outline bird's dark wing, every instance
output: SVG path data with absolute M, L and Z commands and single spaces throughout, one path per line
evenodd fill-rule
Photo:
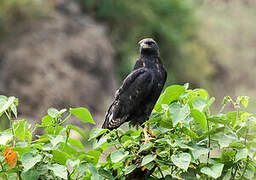
M 153 74 L 151 70 L 143 68 L 141 68 L 132 72 L 124 81 L 122 85 L 118 90 L 116 93 L 114 101 L 110 107 L 106 115 L 105 121 L 103 125 L 103 128 L 110 129 L 114 129 L 118 127 L 125 122 L 130 115 L 138 108 L 139 108 L 140 103 L 147 97 L 152 88 L 153 84 Z

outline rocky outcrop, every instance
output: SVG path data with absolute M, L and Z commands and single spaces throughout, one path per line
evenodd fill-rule
M 57 10 L 53 12 L 47 18 L 40 21 L 27 24 L 23 24 L 17 28 L 15 35 L 8 39 L 8 42 L 3 45 L 3 52 L 0 57 L 0 94 L 13 95 L 20 99 L 19 113 L 24 117 L 38 120 L 47 112 L 47 108 L 52 107 L 60 108 L 67 107 L 76 107 L 80 106 L 87 107 L 91 112 L 95 120 L 101 123 L 105 111 L 104 106 L 105 100 L 112 95 L 116 87 L 116 81 L 114 77 L 113 62 L 113 50 L 104 27 L 81 13 L 75 4 L 67 5 L 60 4 L 57 5 Z

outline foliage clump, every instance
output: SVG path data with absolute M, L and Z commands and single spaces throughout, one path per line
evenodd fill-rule
M 256 140 L 255 136 L 256 128 L 256 120 L 254 115 L 244 110 L 248 103 L 248 97 L 240 96 L 234 101 L 228 96 L 224 98 L 223 105 L 218 114 L 211 113 L 210 108 L 216 98 L 210 96 L 205 89 L 197 89 L 191 90 L 186 83 L 185 86 L 175 85 L 167 87 L 160 97 L 149 120 L 144 123 L 145 128 L 139 127 L 138 129 L 130 128 L 126 130 L 117 129 L 112 131 L 96 128 L 92 129 L 89 135 L 85 134 L 81 129 L 66 123 L 71 115 L 76 116 L 86 123 L 94 123 L 88 110 L 84 108 L 75 108 L 59 110 L 50 107 L 47 115 L 42 118 L 42 123 L 33 128 L 24 120 L 13 120 L 18 117 L 16 107 L 18 103 L 17 98 L 0 96 L 0 116 L 6 115 L 10 123 L 10 128 L 0 133 L 0 150 L 5 153 L 0 154 L 0 176 L 4 179 L 74 179 L 129 179 L 141 177 L 148 179 L 217 179 L 253 179 L 255 175 L 256 159 Z M 81 141 L 69 136 L 72 129 L 93 143 L 92 150 L 84 146 Z M 32 134 L 36 127 L 43 127 L 47 133 L 32 140 Z M 234 111 L 223 113 L 224 108 L 229 103 L 233 105 Z M 105 161 L 99 161 L 101 154 L 107 154 Z M 15 161 L 15 153 L 7 155 L 10 150 L 17 152 Z M 95 139 L 104 133 L 104 136 L 99 140 Z M 107 151 L 111 146 L 115 151 Z M 12 160 L 17 164 L 12 164 Z

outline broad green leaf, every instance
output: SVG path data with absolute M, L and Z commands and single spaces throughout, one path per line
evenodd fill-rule
M 218 134 L 214 136 L 213 137 L 214 140 L 217 140 L 221 148 L 228 147 L 230 143 L 237 140 L 236 137 L 232 136 L 233 135 L 228 135 L 220 133 L 221 134 Z
M 142 160 L 141 166 L 144 166 L 149 163 L 153 161 L 157 156 L 158 155 L 156 155 L 149 154 L 145 156 Z
M 27 171 L 23 171 L 21 174 L 21 176 L 22 180 L 38 180 L 40 175 L 38 171 L 36 170 L 29 170 Z
M 52 126 L 54 123 L 54 119 L 49 115 L 47 115 L 43 117 L 41 121 L 42 123 L 41 124 L 43 125 L 39 125 L 39 127 Z
M 154 142 L 159 143 L 172 145 L 171 139 L 167 138 L 160 138 L 162 139 L 158 139 Z
M 96 149 L 94 150 L 92 150 L 85 153 L 86 155 L 85 160 L 93 164 L 97 164 L 101 154 L 101 151 Z
M 81 143 L 82 142 L 77 139 L 74 139 L 69 137 L 68 139 L 68 143 L 69 143 L 74 146 L 78 147 L 79 149 L 83 150 L 84 148 L 83 144 Z
M 218 163 L 216 164 L 215 164 L 211 167 L 203 167 L 201 170 L 201 172 L 216 179 L 221 176 L 224 165 L 225 164 Z
M 125 152 L 121 150 L 117 150 L 117 151 L 111 153 L 110 157 L 112 162 L 114 163 L 119 162 L 125 158 L 129 153 L 130 152 L 125 151 L 127 152 Z
M 49 115 L 53 118 L 57 117 L 59 113 L 59 111 L 57 109 L 53 108 L 49 108 L 48 111 L 48 115 Z
M 199 158 L 200 156 L 208 153 L 210 151 L 206 148 L 197 146 L 195 147 L 193 147 L 192 154 L 195 160 Z
M 154 108 L 155 110 L 159 112 L 162 108 L 161 107 L 162 104 L 168 104 L 168 105 L 172 102 L 176 100 L 178 100 L 181 95 L 181 94 L 185 92 L 185 87 L 183 86 L 178 85 L 175 85 L 167 87 L 163 93 L 162 93 L 157 102 Z
M 12 104 L 11 104 L 10 108 L 16 119 L 17 117 L 17 109 L 14 103 Z
M 50 136 L 50 141 L 53 147 L 54 147 L 60 143 L 61 142 L 65 142 L 66 138 L 65 137 L 61 135 L 57 135 L 56 137 L 52 136 Z
M 202 137 L 207 137 L 209 135 L 213 135 L 217 134 L 221 132 L 224 132 L 225 128 L 224 126 L 222 127 L 214 128 L 209 131 L 208 131 L 201 136 Z
M 67 159 L 66 163 L 67 171 L 68 169 L 69 173 L 71 173 L 75 170 L 74 169 L 79 167 L 80 160 L 78 159 L 73 160 L 71 159 Z
M 236 162 L 242 159 L 246 159 L 248 155 L 248 149 L 244 148 L 245 149 L 241 149 L 237 151 L 235 158 L 235 162 Z
M 6 145 L 7 142 L 13 138 L 13 137 L 12 133 L 8 132 L 0 132 L 0 145 Z
M 124 171 L 126 176 L 128 174 L 129 174 L 137 168 L 137 165 L 132 164 L 132 165 L 125 167 Z
M 171 157 L 172 162 L 178 167 L 186 171 L 187 171 L 188 168 L 191 161 L 191 155 L 188 153 L 181 153 L 179 154 L 173 154 Z
M 199 138 L 199 137 L 195 132 L 188 128 L 184 127 L 183 126 L 182 131 L 183 133 L 193 138 Z
M 28 171 L 30 169 L 37 163 L 41 161 L 42 157 L 42 155 L 38 154 L 35 155 L 30 152 L 26 152 L 28 153 L 24 153 L 21 158 L 21 161 L 24 168 L 24 171 Z
M 99 169 L 98 172 L 100 175 L 106 179 L 110 180 L 114 180 L 115 179 L 112 174 L 112 172 L 102 169 Z
M 84 122 L 87 123 L 95 124 L 95 123 L 89 111 L 88 110 L 88 109 L 80 107 L 81 108 L 72 108 L 70 109 L 70 113 L 77 117 Z
M 176 103 L 172 103 L 170 106 L 169 110 L 171 114 L 171 117 L 173 122 L 173 126 L 175 126 L 179 123 L 183 123 L 186 118 L 189 114 L 189 109 L 190 111 L 189 105 L 187 104 L 183 106 L 180 104 Z
M 62 151 L 56 150 L 52 150 L 53 159 L 58 163 L 62 165 L 65 165 L 67 160 L 67 159 L 71 158 L 70 155 Z
M 11 172 L 7 174 L 7 179 L 10 180 L 17 180 L 18 176 L 17 178 L 17 173 L 13 172 Z
M 107 132 L 108 130 L 107 129 L 95 128 L 93 129 L 92 129 L 89 135 L 89 139 L 87 140 L 91 141 L 90 140 L 95 138 Z
M 145 151 L 151 148 L 152 146 L 153 148 L 153 143 L 149 142 L 149 143 L 144 144 L 140 147 L 139 152 L 140 154 L 140 152 Z
M 209 100 L 209 96 L 210 97 L 208 92 L 204 89 L 194 89 L 193 92 L 195 92 L 197 95 L 198 96 L 202 98 L 207 101 Z
M 226 119 L 226 115 L 222 115 L 218 116 L 211 116 L 207 118 L 207 120 L 212 122 L 216 124 L 216 123 L 223 124 L 228 124 L 228 121 Z
M 10 106 L 14 103 L 16 98 L 12 96 L 8 98 L 7 102 L 6 102 L 3 104 L 1 104 L 0 109 L 0 115 L 1 117 L 3 113 L 9 108 L 10 108 Z
M 207 101 L 199 97 L 195 98 L 194 97 L 194 101 L 193 99 L 192 104 L 193 108 L 199 110 L 200 112 L 204 112 L 204 110 L 207 105 Z
M 244 175 L 245 178 L 252 180 L 255 178 L 255 168 L 247 168 Z
M 20 140 L 25 140 L 27 134 L 29 134 L 28 131 L 28 126 L 30 125 L 28 125 L 26 120 L 19 120 L 21 121 L 16 121 L 14 124 L 14 133 L 17 139 L 18 138 Z
M 236 155 L 236 151 L 234 150 L 232 150 L 228 149 L 230 150 L 224 149 L 223 148 L 221 155 L 221 160 L 223 163 L 227 162 L 228 163 L 232 161 L 234 161 L 235 155 Z
M 51 164 L 51 165 L 47 167 L 51 170 L 52 170 L 55 176 L 65 179 L 67 179 L 67 174 L 68 176 L 67 169 L 65 166 L 57 164 Z
M 205 130 L 207 130 L 207 122 L 205 114 L 196 109 L 191 109 L 191 113 L 192 117 L 196 120 L 195 121 L 199 123 L 201 127 Z
M 153 162 L 151 162 L 145 165 L 148 170 L 150 170 L 154 168 L 156 164 Z

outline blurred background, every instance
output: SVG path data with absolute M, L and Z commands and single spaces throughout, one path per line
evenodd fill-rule
M 166 85 L 189 83 L 191 88 L 204 88 L 208 90 L 211 96 L 216 96 L 216 108 L 219 108 L 223 97 L 227 95 L 234 97 L 238 95 L 245 95 L 250 96 L 250 111 L 254 111 L 256 104 L 256 22 L 256 1 L 251 0 L 141 0 L 12 0 L 0 0 L 0 94 L 7 95 L 14 95 L 20 99 L 19 111 L 20 117 L 24 117 L 39 123 L 42 116 L 46 114 L 49 107 L 61 108 L 82 106 L 88 108 L 97 122 L 97 126 L 103 122 L 104 115 L 113 97 L 115 91 L 120 85 L 122 81 L 131 70 L 138 56 L 138 41 L 146 37 L 152 37 L 159 43 L 162 60 L 168 71 L 168 79 Z M 0 123 L 0 128 L 3 129 L 7 126 L 3 120 Z

